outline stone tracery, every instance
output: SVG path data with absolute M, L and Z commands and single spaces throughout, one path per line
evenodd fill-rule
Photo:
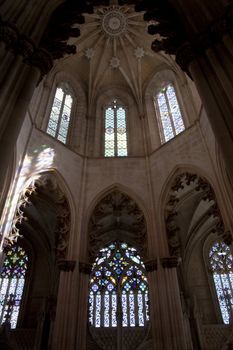
M 165 218 L 168 241 L 170 253 L 171 255 L 180 256 L 182 255 L 182 245 L 185 245 L 196 230 L 201 230 L 201 226 L 208 222 L 207 226 L 204 230 L 208 232 L 216 232 L 228 244 L 232 242 L 232 237 L 229 231 L 226 232 L 215 194 L 210 184 L 203 178 L 195 174 L 187 173 L 181 173 L 174 181 L 166 203 L 165 212 Z M 181 242 L 182 238 L 182 221 L 178 218 L 183 209 L 186 211 L 186 215 L 191 215 L 192 219 L 190 225 L 186 230 L 187 237 L 183 239 L 183 243 Z M 194 203 L 190 208 L 190 214 L 187 210 L 190 201 Z M 187 206 L 183 206 L 185 202 Z
M 145 255 L 146 253 L 146 224 L 144 214 L 133 199 L 117 190 L 114 190 L 105 196 L 96 206 L 91 217 L 89 228 L 89 255 L 92 261 L 93 260 L 100 248 L 107 244 L 109 242 L 116 240 L 122 240 L 133 244 L 138 250 L 140 254 Z

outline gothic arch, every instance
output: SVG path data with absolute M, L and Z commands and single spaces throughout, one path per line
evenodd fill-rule
M 60 186 L 60 182 L 57 175 L 50 171 L 35 175 L 26 182 L 24 188 L 19 197 L 17 204 L 11 232 L 4 238 L 5 245 L 12 244 L 16 242 L 21 235 L 20 232 L 22 230 L 26 232 L 31 230 L 36 233 L 38 228 L 43 230 L 45 236 L 44 243 L 48 244 L 49 242 L 46 243 L 48 231 L 49 228 L 54 231 L 50 233 L 55 236 L 51 238 L 51 248 L 56 250 L 56 257 L 58 260 L 63 259 L 67 256 L 71 222 L 70 206 L 65 195 Z M 51 211 L 51 219 L 49 217 L 43 216 L 41 211 L 42 203 L 47 209 L 46 215 Z M 50 227 L 48 219 L 53 221 L 54 225 Z
M 147 226 L 146 219 L 143 212 L 134 199 L 123 191 L 117 186 L 113 186 L 107 191 L 105 191 L 98 200 L 93 201 L 91 213 L 88 222 L 88 256 L 92 262 L 99 249 L 115 240 L 121 240 L 136 247 L 142 256 L 146 256 L 147 246 L 146 242 L 147 240 Z
M 169 192 L 166 197 L 164 212 L 165 224 L 167 235 L 170 254 L 185 257 L 189 250 L 191 250 L 193 244 L 205 234 L 209 234 L 211 232 L 217 232 L 228 244 L 231 240 L 231 235 L 226 231 L 215 193 L 209 181 L 205 178 L 194 173 L 180 171 L 175 178 Z M 182 222 L 182 218 L 187 221 L 185 230 Z

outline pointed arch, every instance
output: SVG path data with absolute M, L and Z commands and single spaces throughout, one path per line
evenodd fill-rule
M 119 239 L 127 243 L 135 246 L 144 256 L 146 253 L 146 245 L 147 229 L 146 220 L 143 212 L 139 207 L 136 201 L 131 197 L 123 192 L 117 187 L 113 186 L 102 194 L 92 207 L 91 214 L 88 221 L 88 250 L 90 259 L 93 260 L 100 248 L 113 241 Z
M 164 202 L 163 213 L 169 248 L 171 255 L 175 255 L 182 256 L 187 255 L 193 242 L 198 240 L 199 235 L 208 234 L 213 231 L 215 231 L 229 244 L 231 237 L 225 230 L 223 219 L 217 201 L 216 195 L 210 182 L 205 177 L 201 176 L 196 172 L 184 170 L 179 168 L 172 175 L 169 182 L 169 185 L 163 198 Z M 183 223 L 181 219 L 181 214 L 183 217 Z M 186 228 L 181 228 L 186 224 Z M 187 223 L 184 221 L 186 216 Z

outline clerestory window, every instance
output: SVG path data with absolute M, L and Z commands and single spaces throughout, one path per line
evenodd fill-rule
M 72 99 L 71 93 L 68 87 L 64 84 L 57 88 L 56 91 L 52 107 L 46 132 L 53 137 L 65 144 L 67 140 L 69 126 L 71 114 L 71 110 L 73 102 L 73 97 Z
M 23 248 L 18 245 L 15 245 L 7 251 L 1 272 L 0 277 L 0 324 L 8 320 L 11 324 L 11 328 L 16 328 L 22 297 L 25 283 L 25 279 L 26 273 L 28 269 L 28 257 L 26 253 Z
M 143 263 L 135 248 L 130 247 L 125 243 L 114 242 L 107 247 L 100 250 L 99 254 L 93 265 L 89 287 L 89 324 L 97 328 L 102 327 L 144 327 L 149 319 L 148 292 L 148 285 L 145 268 Z
M 160 129 L 161 139 L 163 143 L 168 141 L 173 138 L 180 133 L 185 130 L 185 126 L 183 120 L 183 119 L 177 98 L 175 90 L 172 84 L 168 84 L 160 90 L 155 99 L 156 109 L 158 112 L 158 120 Z
M 214 283 L 217 296 L 220 308 L 223 321 L 225 324 L 229 324 L 232 319 L 233 313 L 233 273 L 232 269 L 233 265 L 233 258 L 229 247 L 223 242 L 215 242 L 212 246 L 209 252 L 209 261 Z
M 119 104 L 117 100 L 113 100 L 113 102 L 105 108 L 104 115 L 104 132 L 105 138 L 104 149 L 104 153 L 105 157 L 122 157 L 128 155 L 127 144 L 127 135 L 126 108 Z

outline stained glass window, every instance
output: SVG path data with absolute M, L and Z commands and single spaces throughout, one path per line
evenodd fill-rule
M 58 87 L 56 91 L 51 112 L 50 115 L 48 124 L 47 129 L 47 133 L 57 139 L 63 143 L 66 143 L 69 125 L 73 100 L 71 95 L 67 88 L 63 87 Z
M 178 134 L 185 130 L 185 128 L 182 116 L 176 95 L 174 87 L 170 84 L 160 90 L 160 91 L 156 96 L 156 103 L 158 108 L 159 114 L 159 122 L 161 130 L 161 134 L 162 142 L 167 142 Z
M 19 311 L 25 282 L 25 276 L 28 266 L 28 257 L 24 250 L 18 245 L 12 247 L 7 253 L 4 261 L 0 276 L 0 325 L 6 320 L 6 316 L 11 324 L 11 328 L 16 328 Z
M 114 242 L 106 248 L 101 249 L 98 256 L 93 265 L 90 281 L 89 292 L 89 321 L 92 326 L 97 327 L 115 327 L 119 326 L 128 327 L 144 327 L 149 319 L 148 294 L 148 283 L 147 281 L 145 267 L 135 248 L 129 247 L 126 243 Z
M 212 272 L 213 276 L 214 283 L 219 304 L 222 316 L 223 321 L 225 324 L 229 324 L 232 317 L 233 307 L 233 273 L 232 269 L 233 265 L 233 258 L 229 247 L 223 242 L 215 242 L 211 248 L 209 252 L 209 259 Z
M 114 100 L 111 105 L 105 108 L 105 152 L 104 150 L 105 157 L 112 157 L 116 156 L 120 157 L 123 156 L 127 156 L 128 153 L 127 148 L 127 141 L 126 118 L 126 109 L 118 104 L 117 100 Z

